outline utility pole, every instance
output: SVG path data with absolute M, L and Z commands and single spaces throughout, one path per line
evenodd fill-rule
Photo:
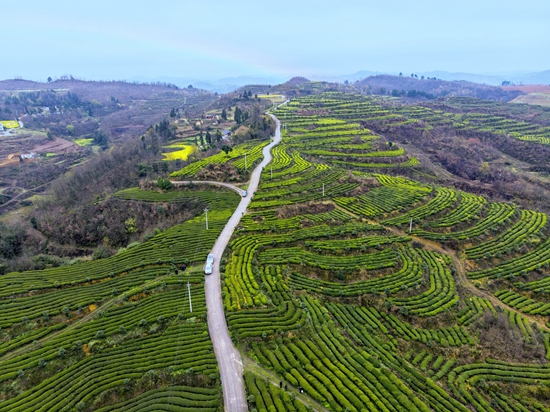
M 411 216 L 410 223 L 409 233 L 413 232 L 412 231 L 412 224 L 413 220 Z
M 192 312 L 192 305 L 190 289 L 190 284 L 189 281 L 187 284 L 189 300 L 190 310 L 191 314 Z
M 207 213 L 209 209 L 207 208 L 204 209 L 206 216 L 206 230 L 208 230 L 208 215 Z
M 245 170 L 247 170 L 247 155 L 245 152 Z
M 325 190 L 324 186 L 325 186 L 323 182 L 322 187 L 322 195 L 324 198 L 325 194 Z
M 274 177 L 272 176 L 273 174 L 272 166 L 271 164 L 271 179 Z

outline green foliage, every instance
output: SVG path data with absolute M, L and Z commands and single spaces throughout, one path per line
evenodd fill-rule
M 171 181 L 169 179 L 161 178 L 163 177 L 158 177 L 157 181 L 157 185 L 160 189 L 164 190 L 168 190 L 171 189 L 172 185 Z
M 22 251 L 23 247 L 23 243 L 26 237 L 26 232 L 25 234 L 24 228 L 18 225 L 8 226 L 1 222 L 0 223 L 0 258 L 6 259 L 10 259 L 20 255 Z
M 277 376 L 276 386 L 247 370 L 244 375 L 249 409 L 259 411 L 308 410 L 294 393 L 298 387 L 322 407 L 338 411 L 392 411 L 545 410 L 544 392 L 528 392 L 550 383 L 549 365 L 539 356 L 522 363 L 490 359 L 482 338 L 481 322 L 496 315 L 516 331 L 524 348 L 544 348 L 550 357 L 550 333 L 529 316 L 550 314 L 546 298 L 550 247 L 545 235 L 546 215 L 533 211 L 518 211 L 512 206 L 447 188 L 429 186 L 401 177 L 363 171 L 413 166 L 404 149 L 385 143 L 362 126 L 364 119 L 418 126 L 411 118 L 455 119 L 426 108 L 395 109 L 381 105 L 368 96 L 327 93 L 302 96 L 275 111 L 285 123 L 284 143 L 274 149 L 274 161 L 264 169 L 249 212 L 244 215 L 222 260 L 222 295 L 229 330 L 238 347 Z M 2 328 L 0 381 L 6 388 L 16 380 L 27 381 L 40 367 L 40 381 L 4 398 L 0 410 L 93 409 L 98 411 L 145 409 L 219 410 L 221 398 L 217 366 L 208 332 L 203 274 L 199 268 L 240 199 L 229 193 L 127 189 L 115 194 L 118 198 L 153 202 L 188 202 L 194 196 L 219 209 L 210 211 L 208 232 L 201 216 L 162 232 L 113 256 L 84 263 L 0 277 L 0 324 Z M 261 160 L 264 143 L 244 144 L 192 163 L 173 175 L 179 178 L 191 178 L 207 165 L 230 163 L 243 172 Z M 465 280 L 452 246 L 467 244 L 468 268 L 478 266 L 467 275 L 479 280 L 478 290 L 458 285 Z M 100 403 L 112 393 L 134 393 L 108 406 Z M 495 296 L 508 306 L 503 310 L 484 297 L 498 286 Z M 65 325 L 92 312 L 91 320 L 69 329 Z M 412 217 L 415 231 L 410 237 L 394 226 L 407 228 Z M 519 274 L 523 281 L 512 283 L 497 278 Z M 188 312 L 187 280 L 190 284 L 193 313 Z M 131 232 L 137 221 L 127 220 L 125 228 Z M 173 272 L 185 264 L 185 277 Z M 3 356 L 23 347 L 26 353 Z M 288 391 L 279 387 L 278 380 L 291 387 Z M 238 109 L 239 123 L 247 117 Z M 480 279 L 496 278 L 495 285 Z M 93 382 L 82 390 L 81 382 Z

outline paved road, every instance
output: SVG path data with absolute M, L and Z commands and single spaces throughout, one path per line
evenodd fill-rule
M 220 261 L 223 253 L 236 227 L 250 202 L 252 197 L 258 186 L 262 170 L 271 160 L 271 149 L 281 141 L 280 122 L 271 114 L 277 125 L 275 136 L 272 142 L 263 148 L 263 161 L 253 170 L 248 188 L 248 196 L 242 199 L 239 205 L 221 233 L 212 250 L 215 257 L 212 275 L 205 276 L 207 314 L 209 330 L 220 372 L 224 399 L 225 410 L 232 412 L 248 411 L 243 378 L 243 367 L 241 355 L 233 345 L 226 322 L 221 294 L 220 271 Z
M 201 184 L 206 184 L 213 185 L 221 187 L 225 187 L 235 191 L 236 192 L 237 192 L 240 196 L 243 190 L 243 189 L 229 183 L 213 181 L 187 180 L 189 181 L 171 181 L 172 184 L 176 186 L 182 185 Z

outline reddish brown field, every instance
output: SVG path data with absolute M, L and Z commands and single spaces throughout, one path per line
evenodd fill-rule
M 508 91 L 513 90 L 518 90 L 528 94 L 533 93 L 550 93 L 550 85 L 521 85 L 517 86 L 502 86 L 501 88 Z
M 54 141 L 49 141 L 45 143 L 35 147 L 32 150 L 32 152 L 41 153 L 53 153 L 60 154 L 73 152 L 78 150 L 79 146 L 72 142 L 56 137 Z
M 50 141 L 42 138 L 42 142 L 38 145 L 29 146 L 34 142 L 24 140 L 20 142 L 19 146 L 8 146 L 6 143 L 6 148 L 4 148 L 12 151 L 8 151 L 4 158 L 0 158 L 0 167 L 20 165 L 19 155 L 23 153 L 29 153 L 33 152 L 39 154 L 48 153 L 63 154 L 70 153 L 81 150 L 79 146 L 72 142 L 59 138 L 55 138 L 55 141 Z M 25 163 L 39 160 L 39 158 L 34 159 L 26 159 Z

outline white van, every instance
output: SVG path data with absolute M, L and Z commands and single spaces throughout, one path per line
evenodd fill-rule
M 212 274 L 213 270 L 213 265 L 209 263 L 207 263 L 204 270 L 206 275 Z
M 205 274 L 210 275 L 208 274 L 212 274 L 213 270 L 214 256 L 213 254 L 208 254 L 206 262 L 204 269 Z

